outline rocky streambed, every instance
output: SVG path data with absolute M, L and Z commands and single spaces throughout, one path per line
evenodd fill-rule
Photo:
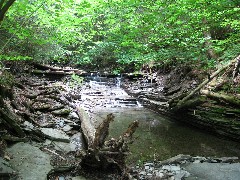
M 127 174 L 124 178 L 133 179 L 179 179 L 196 177 L 206 179 L 202 172 L 206 171 L 206 167 L 212 167 L 213 174 L 220 169 L 233 169 L 229 174 L 224 171 L 221 177 L 234 177 L 240 173 L 235 169 L 239 168 L 239 164 L 230 165 L 229 163 L 238 162 L 239 152 L 240 147 L 238 143 L 218 139 L 209 135 L 204 136 L 201 132 L 194 134 L 194 129 L 177 125 L 158 114 L 153 114 L 142 107 L 141 103 L 144 105 L 152 101 L 158 102 L 161 107 L 167 107 L 166 98 L 159 93 L 155 93 L 143 88 L 152 88 L 152 84 L 145 83 L 139 93 L 141 101 L 129 95 L 120 88 L 120 78 L 109 79 L 91 76 L 85 83 L 79 76 L 74 78 L 69 76 L 60 78 L 52 78 L 55 72 L 51 72 L 51 79 L 42 77 L 29 75 L 18 77 L 16 85 L 13 89 L 12 97 L 6 96 L 3 100 L 1 111 L 0 124 L 1 141 L 0 148 L 1 158 L 0 177 L 4 179 L 100 179 L 123 179 L 121 174 L 93 168 L 89 169 L 82 166 L 82 150 L 84 152 L 88 143 L 84 137 L 81 128 L 82 122 L 81 115 L 79 118 L 78 107 L 81 107 L 89 117 L 95 128 L 99 127 L 108 113 L 112 113 L 115 117 L 114 122 L 110 124 L 108 142 L 113 142 L 128 127 L 129 123 L 138 120 L 139 126 L 133 137 L 133 143 L 129 145 L 130 151 L 128 162 Z M 231 158 L 212 158 L 215 156 L 222 157 L 235 156 Z M 181 155 L 171 158 L 169 158 L 178 154 L 191 154 L 191 156 L 187 155 Z M 152 98 L 144 99 L 147 92 Z M 158 86 L 159 91 L 164 90 L 164 86 Z M 202 168 L 201 173 L 194 171 Z M 165 81 L 159 79 L 160 84 Z M 67 75 L 71 74 L 69 69 Z M 193 166 L 198 163 L 200 166 Z M 8 126 L 13 123 L 13 127 Z M 197 155 L 203 156 L 205 157 L 197 157 Z M 62 75 L 66 75 L 61 71 Z

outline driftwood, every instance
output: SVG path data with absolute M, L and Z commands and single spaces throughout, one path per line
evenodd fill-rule
M 106 118 L 101 122 L 97 128 L 94 128 L 94 123 L 93 119 L 89 116 L 83 108 L 78 107 L 77 110 L 79 116 L 81 120 L 81 126 L 83 134 L 87 142 L 88 148 L 85 152 L 79 152 L 82 157 L 82 165 L 85 166 L 103 169 L 105 169 L 109 167 L 113 168 L 119 172 L 124 172 L 125 166 L 125 158 L 128 153 L 128 144 L 132 142 L 132 135 L 136 130 L 138 126 L 138 121 L 135 121 L 129 125 L 128 129 L 117 139 L 112 138 L 108 141 L 106 140 L 108 136 L 109 132 L 109 125 L 114 119 L 114 114 L 108 114 Z
M 101 124 L 100 122 L 100 124 L 96 129 L 93 145 L 93 148 L 99 148 L 103 147 L 105 141 L 109 134 L 109 127 L 110 121 L 111 123 L 114 119 L 114 117 L 112 113 L 107 115 L 106 120 L 105 118 Z
M 216 71 L 210 76 L 209 75 L 208 79 L 204 80 L 198 87 L 188 94 L 188 95 L 178 102 L 176 106 L 181 106 L 185 103 L 190 99 L 194 96 L 193 95 L 199 91 L 215 77 L 224 70 L 233 64 L 240 60 L 240 55 L 225 65 L 220 68 Z
M 96 131 L 94 127 L 93 123 L 90 118 L 86 111 L 82 108 L 81 107 L 77 107 L 77 112 L 79 117 L 81 121 L 81 129 L 83 133 L 87 143 L 88 148 L 89 147 L 93 144 L 95 136 L 95 131 Z
M 240 101 L 238 97 L 233 96 L 221 93 L 212 92 L 208 90 L 201 90 L 200 93 L 207 96 L 208 97 L 223 101 L 230 104 L 235 106 L 239 106 L 240 108 Z

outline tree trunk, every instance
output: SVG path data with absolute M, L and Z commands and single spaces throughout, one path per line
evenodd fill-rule
M 216 59 L 218 58 L 216 54 L 214 49 L 213 49 L 211 40 L 212 38 L 211 34 L 207 25 L 207 21 L 205 17 L 202 22 L 204 22 L 202 23 L 206 26 L 206 30 L 203 31 L 203 36 L 204 34 L 205 41 L 204 45 L 207 50 L 207 55 L 209 59 Z
M 195 89 L 188 95 L 178 102 L 176 106 L 180 106 L 190 99 L 191 98 L 193 98 L 191 97 L 207 84 L 215 77 L 221 72 L 227 68 L 231 65 L 235 63 L 235 62 L 240 60 L 240 55 L 238 56 L 227 64 L 223 66 L 213 73 L 209 78 L 205 80 Z
M 8 10 L 12 5 L 15 1 L 16 0 L 9 0 L 4 4 L 6 5 L 3 5 L 5 0 L 1 0 L 0 3 L 0 9 L 1 7 L 0 12 L 0 25 L 3 20 L 5 15 Z
M 228 95 L 226 94 L 219 93 L 208 91 L 210 90 L 201 90 L 201 94 L 206 95 L 208 97 L 213 98 L 219 100 L 223 100 L 225 102 L 235 106 L 239 106 L 240 108 L 240 101 L 237 97 Z

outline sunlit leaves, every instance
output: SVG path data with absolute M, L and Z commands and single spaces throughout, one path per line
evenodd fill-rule
M 214 0 L 210 1 L 204 0 L 144 0 L 139 1 L 135 0 L 58 0 L 54 1 L 50 0 L 43 1 L 29 0 L 16 1 L 16 2 L 8 14 L 7 19 L 3 24 L 3 28 L 8 30 L 8 32 L 18 39 L 18 43 L 30 43 L 34 49 L 33 53 L 39 52 L 39 49 L 44 50 L 46 54 L 55 58 L 66 55 L 70 51 L 72 52 L 69 56 L 78 61 L 90 63 L 91 60 L 100 58 L 98 53 L 110 50 L 114 52 L 111 57 L 124 64 L 130 64 L 132 63 L 139 64 L 154 60 L 167 62 L 171 60 L 182 59 L 188 60 L 195 59 L 201 59 L 197 56 L 204 56 L 205 50 L 204 45 L 207 41 L 204 37 L 204 32 L 208 31 L 213 34 L 212 41 L 212 45 L 220 56 L 227 49 L 230 42 L 236 42 L 240 29 L 240 9 L 234 1 L 224 0 Z M 114 44 L 114 48 L 105 46 L 100 46 L 100 44 L 110 44 Z

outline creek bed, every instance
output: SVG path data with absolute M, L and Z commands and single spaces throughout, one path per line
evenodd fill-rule
M 160 160 L 164 160 L 179 154 L 188 154 L 193 156 L 218 157 L 222 157 L 235 156 L 240 157 L 240 144 L 231 140 L 223 139 L 208 133 L 192 127 L 187 126 L 178 122 L 172 121 L 167 118 L 142 107 L 143 108 L 124 108 L 100 109 L 97 113 L 98 116 L 103 117 L 107 114 L 111 112 L 115 115 L 115 119 L 110 128 L 110 137 L 119 137 L 123 131 L 127 128 L 129 123 L 135 120 L 139 120 L 139 127 L 134 135 L 134 141 L 130 147 L 131 155 L 129 155 L 128 160 L 129 163 L 140 163 L 148 161 Z
M 82 99 L 89 99 L 97 105 L 91 109 L 91 110 L 95 117 L 99 121 L 109 113 L 113 113 L 115 117 L 114 122 L 110 124 L 110 133 L 109 138 L 113 137 L 117 138 L 125 131 L 130 123 L 136 120 L 139 120 L 139 127 L 134 135 L 134 141 L 130 146 L 131 153 L 128 157 L 128 164 L 142 163 L 147 161 L 164 160 L 179 154 L 188 154 L 193 156 L 218 157 L 236 156 L 240 158 L 240 144 L 236 142 L 218 137 L 203 131 L 172 120 L 162 115 L 158 114 L 143 107 L 137 102 L 135 103 L 133 98 L 126 94 L 126 92 L 117 85 L 105 83 L 101 82 L 101 83 L 90 81 L 91 89 L 94 93 L 92 96 L 88 89 L 82 91 Z M 119 99 L 123 99 L 124 103 L 120 103 Z M 129 99 L 129 105 L 127 104 Z M 100 92 L 102 93 L 95 93 Z

